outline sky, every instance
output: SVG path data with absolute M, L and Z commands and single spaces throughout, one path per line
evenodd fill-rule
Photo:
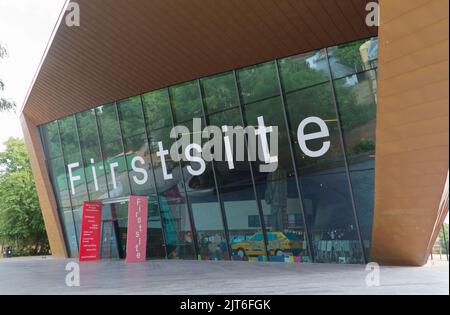
M 9 57 L 0 61 L 0 77 L 5 84 L 5 89 L 2 96 L 8 99 L 14 100 L 19 109 L 23 103 L 48 41 L 54 26 L 58 18 L 64 4 L 66 0 L 0 0 L 0 41 L 2 45 L 8 49 Z M 10 137 L 23 137 L 18 117 L 18 113 L 0 113 L 0 151 L 4 149 L 3 143 Z

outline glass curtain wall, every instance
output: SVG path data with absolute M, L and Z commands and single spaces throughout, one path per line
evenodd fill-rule
M 207 77 L 120 100 L 40 126 L 49 171 L 70 257 L 76 257 L 79 240 L 82 201 L 102 200 L 133 195 L 146 195 L 149 199 L 149 237 L 151 257 L 215 260 L 228 259 L 254 261 L 359 263 L 369 260 L 373 212 L 376 102 L 378 38 L 371 38 L 263 63 Z M 214 155 L 216 149 L 207 144 L 215 137 L 223 137 L 221 126 L 257 126 L 262 116 L 265 125 L 278 127 L 278 165 L 276 171 L 267 173 L 260 170 L 261 161 L 236 161 L 237 154 L 247 157 L 254 149 L 248 137 L 239 138 L 237 129 L 230 137 L 235 161 L 232 169 L 227 161 L 206 161 L 204 172 L 198 176 L 191 175 L 187 168 L 198 169 L 200 164 L 173 160 L 170 154 L 161 157 L 161 147 L 168 151 L 177 140 L 188 137 L 190 143 L 197 143 Z M 329 133 L 322 137 L 299 143 L 299 126 L 309 117 L 319 117 L 325 124 Z M 318 124 L 306 124 L 302 130 L 304 135 L 321 132 Z M 320 150 L 326 140 L 330 146 L 321 157 L 312 157 L 308 152 Z M 171 135 L 171 128 L 178 125 L 186 126 Z M 218 126 L 219 130 L 213 128 L 203 131 L 206 126 Z

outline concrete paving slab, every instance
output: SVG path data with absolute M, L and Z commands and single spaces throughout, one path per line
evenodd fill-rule
M 370 271 L 366 271 L 364 265 L 297 264 L 281 263 L 259 263 L 224 261 L 159 260 L 138 264 L 127 264 L 120 260 L 102 260 L 98 262 L 88 262 L 80 263 L 80 287 L 70 287 L 66 285 L 66 264 L 76 260 L 33 257 L 18 259 L 0 259 L 0 294 L 161 294 L 165 295 L 182 294 L 230 295 L 235 294 L 259 295 L 264 294 L 359 294 L 398 294 L 443 295 L 449 294 L 449 263 L 432 264 L 422 267 L 380 267 L 380 286 L 368 286 L 365 281 Z

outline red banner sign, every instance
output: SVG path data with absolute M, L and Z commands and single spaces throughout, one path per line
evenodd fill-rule
M 128 215 L 127 239 L 126 252 L 126 262 L 144 262 L 146 259 L 147 231 L 148 205 L 148 198 L 145 196 L 129 196 Z
M 100 238 L 101 220 L 102 206 L 103 206 L 101 202 L 83 202 L 82 211 L 81 233 L 80 238 L 79 261 L 90 261 L 99 259 L 99 244 Z

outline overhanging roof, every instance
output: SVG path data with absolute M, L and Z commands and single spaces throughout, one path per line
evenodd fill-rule
M 69 27 L 62 20 L 32 85 L 22 111 L 33 123 L 37 125 L 119 99 L 208 75 L 340 43 L 376 35 L 378 29 L 366 27 L 366 0 L 222 0 L 218 1 L 196 0 L 121 0 L 77 0 L 81 14 L 81 26 Z

